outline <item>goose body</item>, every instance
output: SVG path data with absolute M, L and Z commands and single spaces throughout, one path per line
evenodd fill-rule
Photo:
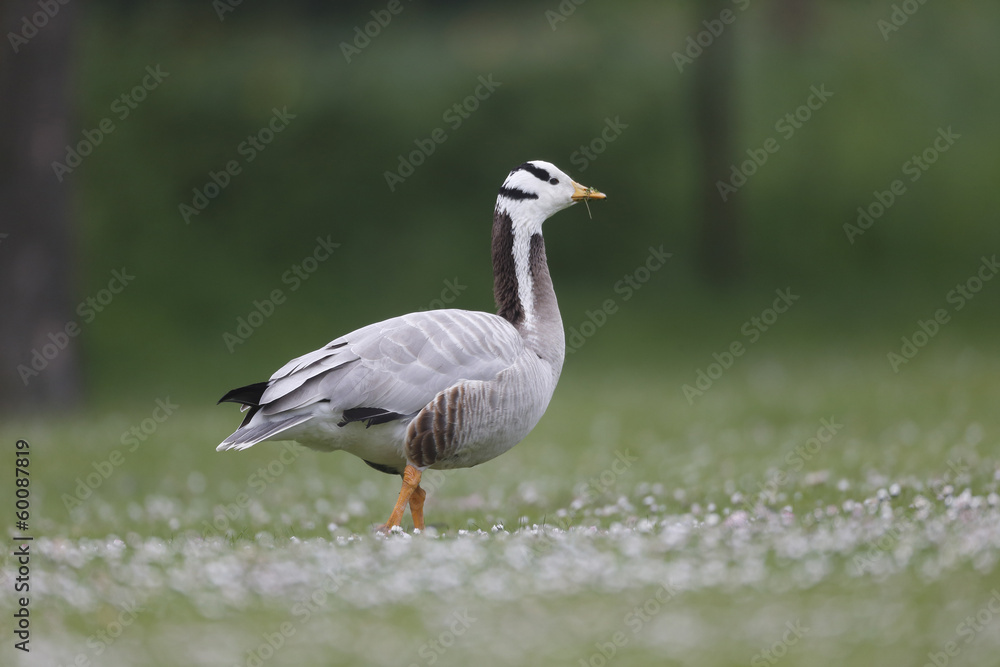
M 511 171 L 498 193 L 493 226 L 494 291 L 499 314 L 450 309 L 411 313 L 360 328 L 285 364 L 266 381 L 231 390 L 220 400 L 241 403 L 247 414 L 240 427 L 219 445 L 218 450 L 243 449 L 266 440 L 293 440 L 319 451 L 346 450 L 380 471 L 404 475 L 403 490 L 386 528 L 398 525 L 408 502 L 417 528 L 423 527 L 420 473 L 424 470 L 472 467 L 502 454 L 522 440 L 540 420 L 556 388 L 565 356 L 564 331 L 548 269 L 541 229 L 544 219 L 579 200 L 604 198 L 603 194 L 579 185 L 550 163 L 532 160 Z

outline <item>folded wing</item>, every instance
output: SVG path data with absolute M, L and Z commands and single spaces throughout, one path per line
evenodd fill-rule
M 340 415 L 341 424 L 362 420 L 370 425 L 415 415 L 440 392 L 464 380 L 490 380 L 513 364 L 524 349 L 523 340 L 513 326 L 501 317 L 487 313 L 459 310 L 438 310 L 413 313 L 367 326 L 337 339 L 322 348 L 292 360 L 271 376 L 250 418 L 218 448 L 246 447 L 311 419 L 322 404 L 324 413 Z

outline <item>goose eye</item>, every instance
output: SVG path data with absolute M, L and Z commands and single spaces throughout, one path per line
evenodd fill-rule
M 553 185 L 557 185 L 559 182 L 559 180 L 558 179 L 553 177 L 549 181 L 549 183 Z

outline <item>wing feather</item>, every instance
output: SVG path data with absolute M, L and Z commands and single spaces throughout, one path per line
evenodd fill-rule
M 489 380 L 511 365 L 523 351 L 523 342 L 516 330 L 504 318 L 486 313 L 458 310 L 442 310 L 413 313 L 368 326 L 333 341 L 326 346 L 290 361 L 275 373 L 261 399 L 261 416 L 270 419 L 326 401 L 335 412 L 358 408 L 377 408 L 402 415 L 414 414 L 428 404 L 438 393 L 462 380 Z

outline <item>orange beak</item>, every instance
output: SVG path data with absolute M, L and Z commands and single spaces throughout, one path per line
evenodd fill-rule
M 593 188 L 582 185 L 574 181 L 573 183 L 575 191 L 571 198 L 577 201 L 581 200 L 600 199 L 605 199 L 606 195 Z

